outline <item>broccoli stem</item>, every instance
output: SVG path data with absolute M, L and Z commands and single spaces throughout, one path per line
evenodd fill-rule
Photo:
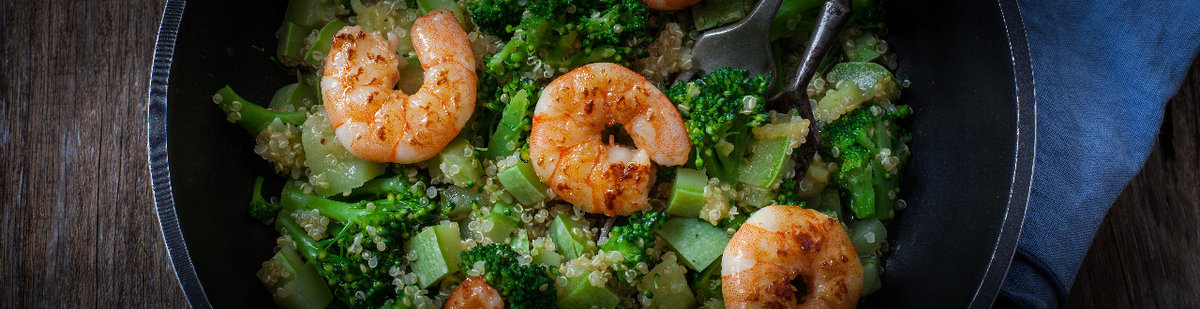
M 235 92 L 230 86 L 226 86 L 217 91 L 214 96 L 214 100 L 219 107 L 236 123 L 241 126 L 252 136 L 256 136 L 276 119 L 280 120 L 284 123 L 290 124 L 298 126 L 303 124 L 307 118 L 306 112 L 281 112 L 269 110 L 251 102 L 243 98 Z
M 401 174 L 391 177 L 374 179 L 366 182 L 362 186 L 352 189 L 351 193 L 348 197 L 362 197 L 385 198 L 390 194 L 401 195 L 409 192 L 409 188 L 407 182 L 401 178 Z
M 314 263 L 320 259 L 323 250 L 318 246 L 316 241 L 308 235 L 307 231 L 296 222 L 291 216 L 289 212 L 280 212 L 276 218 L 276 228 L 282 234 L 290 236 L 291 240 L 295 244 L 296 248 L 310 263 Z
M 368 214 L 373 211 L 363 207 L 364 204 L 369 203 L 384 204 L 390 201 L 384 200 L 369 202 L 365 201 L 357 203 L 350 203 L 327 199 L 305 193 L 295 186 L 285 186 L 281 196 L 281 204 L 283 208 L 291 211 L 311 209 L 316 209 L 324 216 L 343 222 L 354 222 L 363 215 Z

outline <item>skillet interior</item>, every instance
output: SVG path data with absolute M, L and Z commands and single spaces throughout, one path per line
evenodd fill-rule
M 866 300 L 863 307 L 985 307 L 990 305 L 1008 267 L 1019 234 L 1032 167 L 1033 121 L 1032 77 L 1019 14 L 1013 1 L 985 2 L 914 3 L 890 1 L 888 42 L 899 52 L 900 79 L 911 79 L 911 87 L 903 92 L 902 103 L 912 105 L 916 115 L 910 120 L 914 139 L 902 195 L 909 205 L 892 224 L 891 256 L 885 261 L 884 288 Z M 234 85 L 243 96 L 264 104 L 278 87 L 293 79 L 270 60 L 275 44 L 274 32 L 282 18 L 284 1 L 223 1 L 188 2 L 181 23 L 172 11 L 183 7 L 182 1 L 169 1 L 162 31 L 179 30 L 173 49 L 160 37 L 151 92 L 149 141 L 156 197 L 164 233 L 178 275 L 190 302 L 198 307 L 271 307 L 270 298 L 254 275 L 261 261 L 270 257 L 275 232 L 245 215 L 245 208 L 254 176 L 272 174 L 269 166 L 252 152 L 253 143 L 241 128 L 225 122 L 223 114 L 211 103 L 212 92 L 226 84 Z M 283 181 L 275 177 L 267 185 L 277 189 Z

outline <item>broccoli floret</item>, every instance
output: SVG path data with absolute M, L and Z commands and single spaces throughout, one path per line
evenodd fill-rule
M 770 85 L 770 78 L 766 76 L 752 76 L 745 70 L 726 68 L 709 73 L 697 81 L 676 84 L 664 92 L 678 108 L 685 121 L 688 134 L 693 146 L 695 166 L 699 169 L 705 169 L 709 175 L 731 183 L 735 182 L 745 154 L 750 135 L 750 129 L 764 124 L 769 120 L 764 108 L 765 102 L 763 97 Z
M 277 228 L 285 235 L 289 236 L 303 256 L 317 267 L 318 271 L 327 281 L 336 300 L 346 308 L 377 308 L 398 296 L 391 282 L 395 279 L 389 272 L 394 267 L 399 267 L 404 258 L 403 243 L 413 236 L 421 227 L 433 224 L 437 216 L 437 203 L 424 196 L 424 191 L 407 184 L 396 186 L 407 190 L 387 193 L 384 199 L 351 203 L 323 198 L 308 194 L 294 183 L 285 186 L 281 203 L 284 209 L 277 218 Z M 339 228 L 326 239 L 313 239 L 291 216 L 290 211 L 301 211 L 314 208 L 324 216 L 337 221 Z
M 798 196 L 797 191 L 798 181 L 794 178 L 783 178 L 781 184 L 776 193 L 775 204 L 784 205 L 804 206 L 805 202 Z
M 263 198 L 261 191 L 265 178 L 261 177 L 257 177 L 253 188 L 252 198 L 249 206 L 249 210 L 251 217 L 257 220 L 266 222 L 271 219 L 275 218 L 281 209 L 280 205 L 270 202 Z
M 521 254 L 517 253 L 509 244 L 499 243 L 483 246 L 477 246 L 461 254 L 460 269 L 472 269 L 477 262 L 484 262 L 484 268 L 482 276 L 485 282 L 497 290 L 506 303 L 506 307 L 513 308 L 549 308 L 554 306 L 557 298 L 554 282 L 549 275 L 549 270 L 544 266 L 530 263 L 520 264 Z
M 506 28 L 514 26 L 520 23 L 522 15 L 525 10 L 524 4 L 527 0 L 481 0 L 467 3 L 467 7 L 471 13 L 471 18 L 477 28 L 486 33 L 504 38 L 506 38 L 512 34 Z
M 663 224 L 668 218 L 666 212 L 638 212 L 629 217 L 627 224 L 613 227 L 608 240 L 601 246 L 601 250 L 619 252 L 623 258 L 622 262 L 611 265 L 618 277 L 623 281 L 632 284 L 639 281 L 643 274 L 639 270 L 638 264 L 645 264 L 648 268 L 653 261 L 653 257 L 647 253 L 646 249 L 656 247 L 656 232 L 661 229 Z M 636 275 L 628 276 L 631 269 Z
M 534 72 L 536 67 L 546 65 L 539 70 L 555 75 L 588 63 L 605 61 L 626 64 L 646 52 L 641 47 L 650 42 L 639 38 L 647 36 L 648 12 L 645 3 L 639 0 L 603 0 L 581 1 L 558 0 L 544 1 L 530 1 L 523 11 L 518 9 L 519 1 L 494 0 L 481 2 L 470 6 L 473 18 L 486 32 L 495 34 L 502 25 L 506 34 L 511 34 L 511 38 L 499 52 L 489 57 L 485 67 L 499 78 L 516 78 L 526 73 Z M 553 76 L 531 76 L 540 79 Z M 516 25 L 513 20 L 520 20 Z
M 908 155 L 897 149 L 911 138 L 894 122 L 899 119 L 906 118 L 911 112 L 907 106 L 896 106 L 887 109 L 873 105 L 869 107 L 857 109 L 827 125 L 821 133 L 821 142 L 818 148 L 822 156 L 831 162 L 837 163 L 838 169 L 833 175 L 832 184 L 842 189 L 849 197 L 849 207 L 858 218 L 891 218 L 890 207 L 894 204 L 899 168 Z

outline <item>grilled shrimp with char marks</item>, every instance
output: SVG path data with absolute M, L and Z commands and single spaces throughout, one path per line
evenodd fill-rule
M 537 175 L 546 182 L 555 193 L 585 212 L 624 216 L 648 208 L 647 194 L 654 183 L 655 167 L 650 161 L 665 165 L 679 165 L 687 162 L 690 145 L 682 119 L 675 107 L 664 94 L 640 75 L 620 65 L 609 63 L 597 63 L 580 67 L 552 81 L 543 91 L 536 105 L 529 141 L 530 157 Z M 620 124 L 631 138 L 636 148 L 613 144 L 611 135 L 606 143 L 602 135 L 605 128 Z
M 757 210 L 736 232 L 725 249 L 722 261 L 722 291 L 727 308 L 855 308 L 863 289 L 863 269 L 848 235 L 838 221 L 820 212 L 795 206 L 774 205 Z M 799 292 L 791 282 L 795 279 L 804 280 L 807 290 Z
M 473 53 L 467 36 L 452 12 L 438 10 L 415 20 L 411 33 L 413 44 L 424 73 L 424 83 L 416 93 L 410 96 L 397 89 L 399 59 L 395 51 L 399 40 L 391 34 L 367 33 L 357 26 L 347 26 L 334 35 L 329 54 L 326 59 L 321 86 L 326 112 L 339 140 L 348 151 L 363 159 L 382 162 L 413 163 L 423 161 L 435 155 L 451 141 L 465 125 L 474 110 L 477 78 Z

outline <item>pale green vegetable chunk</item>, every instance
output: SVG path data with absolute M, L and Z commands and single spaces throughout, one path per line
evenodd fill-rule
M 405 250 L 411 252 L 417 252 L 418 259 L 412 263 L 412 272 L 417 275 L 418 283 L 421 288 L 427 288 L 447 274 L 455 272 L 459 270 L 460 255 L 462 250 L 458 224 L 454 222 L 445 222 L 437 226 L 425 228 L 407 243 Z
M 355 156 L 345 149 L 337 139 L 334 130 L 327 120 L 323 108 L 318 106 L 313 108 L 318 111 L 310 116 L 302 127 L 302 141 L 306 156 L 306 165 L 310 166 L 311 174 L 308 181 L 315 187 L 316 194 L 322 197 L 326 197 L 341 193 L 345 193 L 384 173 L 386 169 L 386 164 L 364 160 Z
M 653 268 L 643 277 L 641 284 L 642 289 L 651 292 L 651 307 L 671 309 L 678 308 L 693 308 L 696 304 L 695 296 L 689 287 L 685 275 L 687 270 L 678 264 L 675 259 L 665 260 Z
M 677 217 L 665 222 L 662 229 L 657 234 L 668 242 L 670 247 L 681 256 L 685 265 L 697 271 L 702 270 L 723 254 L 724 250 L 730 239 L 723 229 L 714 226 L 707 222 L 694 218 L 687 218 Z

